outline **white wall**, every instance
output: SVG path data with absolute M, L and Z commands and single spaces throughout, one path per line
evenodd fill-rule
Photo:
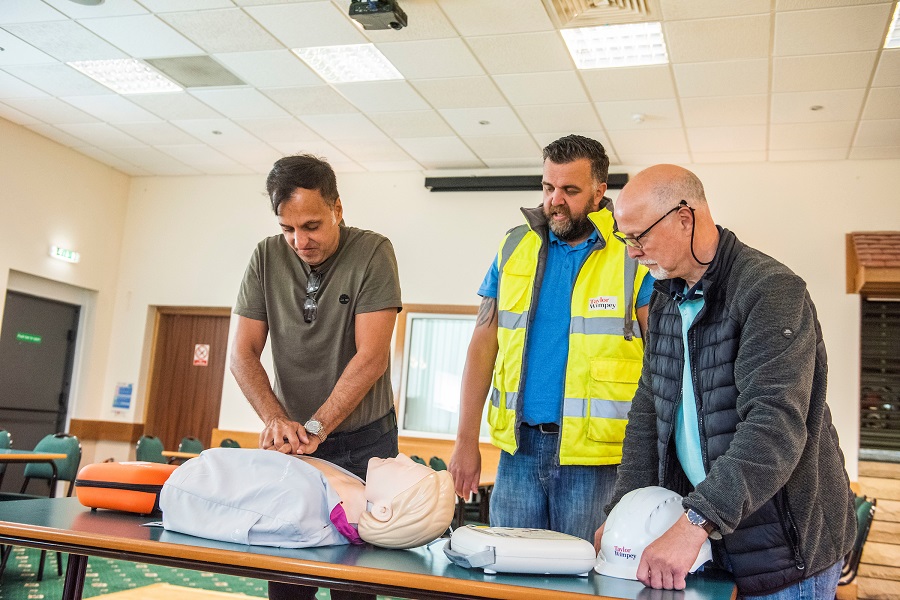
M 114 300 L 130 178 L 123 174 L 21 127 L 0 119 L 0 270 L 0 319 L 7 288 L 14 289 L 87 305 L 82 314 L 69 416 L 91 419 L 106 392 L 103 386 L 104 366 L 108 360 Z M 57 245 L 81 252 L 81 262 L 72 264 L 53 259 L 48 254 L 51 245 Z
M 829 396 L 851 475 L 855 479 L 858 438 L 859 297 L 845 294 L 844 233 L 857 230 L 900 230 L 900 212 L 894 193 L 900 186 L 900 160 L 696 166 L 695 171 L 705 183 L 714 218 L 746 241 L 781 260 L 806 279 L 819 312 L 830 356 Z M 141 355 L 146 352 L 145 332 L 149 305 L 232 306 L 249 255 L 258 239 L 279 232 L 264 193 L 264 175 L 254 176 L 187 178 L 136 178 L 131 189 L 114 324 L 105 388 L 119 381 L 141 381 Z M 383 232 L 393 241 L 398 259 L 405 303 L 478 304 L 476 290 L 505 230 L 521 222 L 517 207 L 539 203 L 540 193 L 428 193 L 420 173 L 390 173 L 382 174 L 338 174 L 347 224 Z M 230 375 L 226 373 L 220 427 L 250 430 L 260 426 Z M 134 420 L 141 420 L 142 408 L 139 404 Z M 109 418 L 101 410 L 95 418 Z

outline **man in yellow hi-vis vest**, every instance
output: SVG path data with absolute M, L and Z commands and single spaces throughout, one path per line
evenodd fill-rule
M 621 244 L 612 242 L 613 221 L 611 201 L 605 197 L 609 160 L 601 143 L 585 137 L 570 134 L 543 148 L 543 206 L 521 209 L 527 223 L 508 231 L 478 293 L 483 297 L 463 374 L 460 416 L 456 444 L 449 468 L 461 498 L 478 489 L 480 471 L 479 430 L 485 399 L 490 396 L 488 415 L 492 441 L 502 451 L 490 507 L 490 525 L 550 529 L 590 540 L 605 518 L 602 508 L 610 500 L 621 455 L 627 415 L 641 370 L 647 309 L 653 281 L 646 267 L 629 257 Z

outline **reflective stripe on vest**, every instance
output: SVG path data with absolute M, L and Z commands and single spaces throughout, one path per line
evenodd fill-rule
M 587 400 L 579 398 L 565 398 L 563 402 L 563 416 L 585 418 L 589 416 L 594 417 L 613 419 L 626 419 L 631 406 L 631 401 L 625 401 L 594 399 Z

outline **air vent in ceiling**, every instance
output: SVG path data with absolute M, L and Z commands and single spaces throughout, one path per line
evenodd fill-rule
M 208 56 L 190 56 L 188 57 L 179 57 L 152 59 L 144 59 L 151 65 L 186 88 L 233 86 L 246 85 L 244 82 L 217 62 Z
M 589 27 L 612 24 L 632 23 L 650 21 L 660 21 L 662 17 L 657 0 L 544 0 L 545 5 L 551 17 L 560 28 Z

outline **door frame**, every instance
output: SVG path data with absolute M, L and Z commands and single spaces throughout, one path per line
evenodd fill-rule
M 144 401 L 141 413 L 141 427 L 145 426 L 149 412 L 154 390 L 158 383 L 155 374 L 155 365 L 157 358 L 157 345 L 162 317 L 167 315 L 178 316 L 206 316 L 231 318 L 232 308 L 228 307 L 167 306 L 151 306 L 153 324 L 149 348 L 149 358 L 146 369 L 144 372 L 147 383 L 145 392 L 143 396 Z

